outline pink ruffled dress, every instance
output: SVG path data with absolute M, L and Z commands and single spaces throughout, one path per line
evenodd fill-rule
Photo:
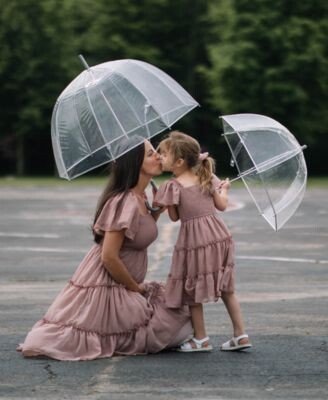
M 79 266 L 71 279 L 54 301 L 42 319 L 35 324 L 23 343 L 17 348 L 26 356 L 44 355 L 59 360 L 87 360 L 118 355 L 132 355 L 158 352 L 166 348 L 177 346 L 192 333 L 189 311 L 185 306 L 177 310 L 168 309 L 165 303 L 165 290 L 162 284 L 155 282 L 148 282 L 145 296 L 127 289 L 113 280 L 101 261 L 102 244 L 95 244 Z M 120 253 L 120 257 L 134 279 L 139 283 L 143 282 L 147 271 L 147 247 L 157 238 L 157 225 L 150 214 L 142 215 L 139 210 L 138 199 L 131 191 L 126 194 L 116 195 L 106 203 L 94 227 L 98 233 L 125 230 L 125 238 Z
M 215 302 L 221 297 L 221 292 L 234 292 L 234 244 L 229 231 L 215 208 L 212 191 L 219 187 L 220 180 L 213 174 L 211 191 L 203 192 L 199 184 L 184 188 L 176 179 L 171 179 L 160 187 L 156 195 L 156 203 L 163 206 L 176 205 L 181 223 L 180 229 L 172 258 L 171 269 L 167 279 L 165 296 L 167 307 L 178 308 L 184 305 L 193 305 L 198 303 Z

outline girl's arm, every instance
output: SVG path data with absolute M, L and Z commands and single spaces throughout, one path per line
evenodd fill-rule
M 141 295 L 144 291 L 143 284 L 139 284 L 134 280 L 121 260 L 119 256 L 119 252 L 122 246 L 124 239 L 124 230 L 119 231 L 105 232 L 105 235 L 103 241 L 102 253 L 101 258 L 104 265 L 111 275 L 116 282 L 122 284 L 129 290 L 141 293 Z
M 173 205 L 167 207 L 169 216 L 172 221 L 176 221 L 179 220 L 179 215 L 178 211 L 177 206 Z
M 215 190 L 213 195 L 214 201 L 215 206 L 218 210 L 223 211 L 227 208 L 228 202 L 228 191 L 230 187 L 230 183 L 228 178 L 220 186 L 220 188 Z
M 161 210 L 155 211 L 151 211 L 151 215 L 155 221 L 157 221 L 159 217 L 163 210 L 159 209 Z

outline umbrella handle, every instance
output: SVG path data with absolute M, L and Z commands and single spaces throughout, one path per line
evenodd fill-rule
M 238 176 L 230 180 L 230 184 L 231 183 L 242 178 L 242 176 Z
M 145 204 L 146 206 L 149 211 L 155 212 L 160 210 L 162 208 L 160 207 L 152 207 L 149 203 L 147 199 L 145 202 Z M 155 184 L 154 180 L 151 180 L 150 183 L 152 187 L 155 192 L 156 193 L 158 189 L 157 185 Z
M 150 183 L 155 192 L 156 194 L 158 190 L 158 188 L 154 180 L 152 179 L 151 178 Z
M 145 202 L 146 208 L 150 211 L 155 212 L 160 210 L 162 208 L 160 207 L 152 207 L 149 203 L 147 199 Z

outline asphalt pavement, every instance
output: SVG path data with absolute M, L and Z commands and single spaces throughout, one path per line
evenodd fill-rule
M 280 232 L 274 232 L 258 213 L 245 188 L 231 189 L 231 208 L 222 215 L 236 240 L 237 292 L 241 303 L 245 321 L 253 346 L 251 350 L 238 353 L 226 353 L 219 351 L 219 345 L 231 337 L 231 325 L 222 302 L 205 305 L 208 332 L 215 347 L 212 353 L 184 354 L 168 351 L 156 355 L 123 357 L 83 362 L 61 362 L 49 359 L 24 359 L 15 349 L 35 322 L 42 316 L 54 298 L 73 273 L 92 243 L 90 228 L 94 211 L 101 186 L 64 185 L 17 187 L 3 185 L 0 190 L 0 399 L 88 399 L 92 400 L 145 399 L 207 399 L 270 399 L 327 400 L 328 393 L 328 189 L 309 188 L 301 205 L 293 217 Z M 149 248 L 149 268 L 148 279 L 165 280 L 178 227 L 164 216 L 159 220 L 159 239 Z

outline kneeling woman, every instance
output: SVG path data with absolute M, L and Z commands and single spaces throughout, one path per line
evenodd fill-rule
M 167 348 L 177 346 L 187 339 L 192 332 L 189 313 L 186 308 L 176 309 L 169 309 L 165 307 L 163 285 L 156 282 L 144 282 L 147 269 L 147 248 L 157 237 L 156 215 L 150 213 L 145 206 L 145 190 L 151 178 L 161 173 L 160 159 L 150 143 L 146 141 L 113 162 L 111 177 L 98 203 L 93 229 L 96 244 L 89 251 L 69 282 L 56 298 L 42 319 L 35 324 L 23 343 L 18 348 L 26 357 L 43 355 L 59 360 L 88 360 L 116 355 L 130 355 L 155 353 Z

